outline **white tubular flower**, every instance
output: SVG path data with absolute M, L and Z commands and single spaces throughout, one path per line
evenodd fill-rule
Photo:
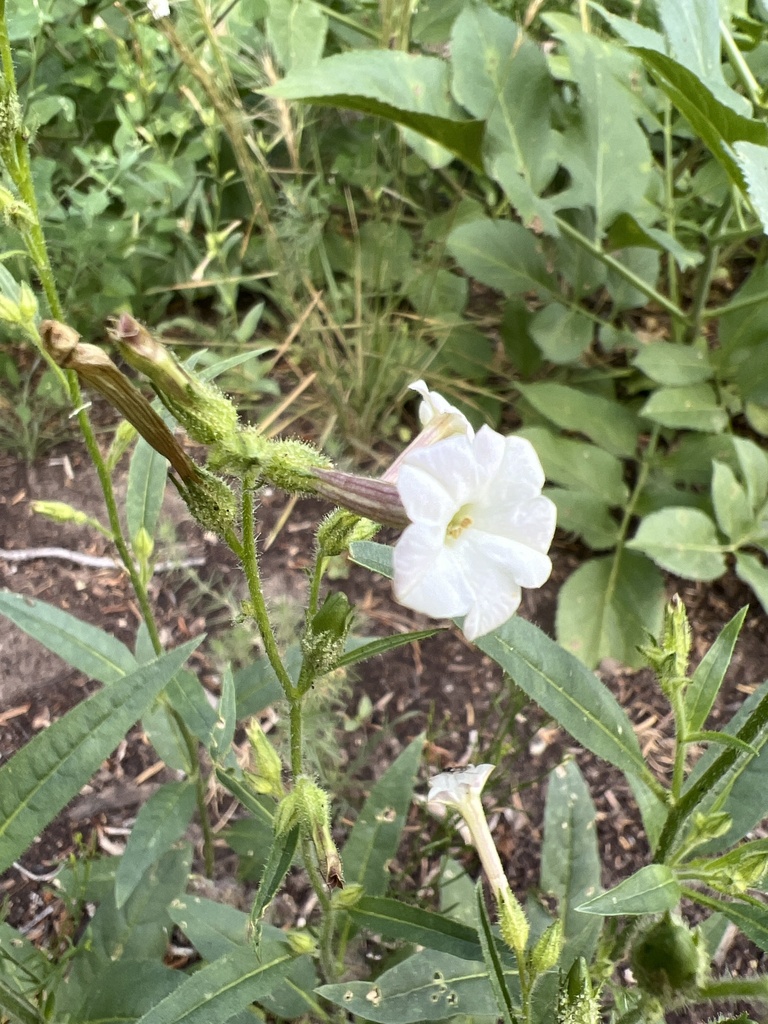
M 555 529 L 556 511 L 554 503 L 541 494 L 545 476 L 533 446 L 526 439 L 502 436 L 485 425 L 476 433 L 455 434 L 431 445 L 405 451 L 395 482 L 410 522 L 395 547 L 393 588 L 396 600 L 407 607 L 435 618 L 466 616 L 462 631 L 472 641 L 505 623 L 519 607 L 522 587 L 537 588 L 549 578 L 552 566 L 547 553 Z
M 168 0 L 147 0 L 147 7 L 150 13 L 155 20 L 170 16 L 170 8 Z
M 482 764 L 477 766 L 470 765 L 463 769 L 456 771 L 444 772 L 434 777 L 430 782 L 430 787 L 427 799 L 428 803 L 438 803 L 460 810 L 464 802 L 480 795 L 488 778 L 494 769 L 494 764 Z

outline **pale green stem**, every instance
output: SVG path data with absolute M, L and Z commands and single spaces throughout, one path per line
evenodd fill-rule
M 672 143 L 673 139 L 671 122 L 672 114 L 672 105 L 667 98 L 664 108 L 664 165 L 666 230 L 670 236 L 676 237 L 676 224 L 674 194 L 674 170 L 672 150 Z M 674 304 L 679 306 L 679 294 L 677 265 L 672 254 L 667 253 L 667 271 L 669 295 Z M 680 321 L 674 320 L 673 325 L 675 340 L 679 340 Z
M 671 800 L 672 804 L 676 803 L 680 797 L 685 779 L 685 762 L 688 728 L 686 709 L 681 688 L 675 685 L 670 699 L 675 719 L 675 749 L 673 771 L 671 787 Z
M 719 26 L 724 48 L 732 67 L 748 94 L 753 104 L 758 107 L 763 107 L 763 92 L 745 60 L 732 35 L 729 28 L 724 21 L 720 19 Z
M 712 279 L 716 269 L 720 253 L 720 233 L 730 214 L 732 206 L 730 196 L 723 204 L 714 219 L 710 234 L 704 262 L 698 273 L 698 278 L 692 306 L 689 314 L 690 320 L 685 339 L 689 342 L 694 342 L 702 330 L 702 323 L 705 317 L 705 308 L 711 287 Z
M 655 302 L 675 319 L 687 324 L 688 318 L 679 306 L 674 303 L 619 261 L 604 251 L 599 244 L 593 242 L 561 217 L 555 217 L 558 227 L 561 231 L 598 260 L 611 269 L 643 294 Z

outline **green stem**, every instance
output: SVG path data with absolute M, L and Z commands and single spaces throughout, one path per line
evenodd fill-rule
M 671 121 L 672 115 L 672 104 L 667 98 L 664 109 L 664 161 L 666 230 L 670 236 L 676 237 L 676 224 L 674 194 L 674 171 L 672 149 L 672 143 L 673 139 Z M 667 254 L 667 265 L 668 287 L 670 297 L 675 304 L 679 306 L 679 287 L 677 265 L 674 258 L 671 254 Z M 675 334 L 679 332 L 680 322 L 675 320 L 673 327 Z
M 267 657 L 288 700 L 292 701 L 295 696 L 295 688 L 280 656 L 268 613 L 261 583 L 255 537 L 253 480 L 246 478 L 243 482 L 242 499 L 243 544 L 239 550 L 248 587 L 252 613 L 262 639 Z
M 375 30 L 361 24 L 354 19 L 319 2 L 319 0 L 315 0 L 315 6 L 326 14 L 331 19 L 350 28 L 368 38 L 378 42 L 380 38 L 380 33 Z
M 675 749 L 671 791 L 671 804 L 674 805 L 680 799 L 685 777 L 685 762 L 688 728 L 686 711 L 681 689 L 676 686 L 670 699 L 675 719 Z
M 728 303 L 724 306 L 713 307 L 706 309 L 702 309 L 700 316 L 702 322 L 728 314 L 746 309 L 756 305 L 762 305 L 768 302 L 768 291 L 761 291 L 759 293 L 741 298 Z
M 290 698 L 290 746 L 291 768 L 294 779 L 303 773 L 303 739 L 302 716 L 302 696 L 298 695 Z
M 720 232 L 731 211 L 731 201 L 730 196 L 721 207 L 716 216 L 709 237 L 713 240 L 708 243 L 704 262 L 699 271 L 696 289 L 691 309 L 689 314 L 690 322 L 686 332 L 685 341 L 692 343 L 701 332 L 706 303 L 709 296 L 713 276 L 716 269 L 720 253 Z
M 719 24 L 720 33 L 726 54 L 732 67 L 741 83 L 747 92 L 753 104 L 757 107 L 763 107 L 763 96 L 762 89 L 752 73 L 726 24 L 721 18 Z
M 705 796 L 713 791 L 739 757 L 746 756 L 737 748 L 726 748 L 684 794 L 677 805 L 672 809 L 662 830 L 654 859 L 655 863 L 665 863 L 668 859 L 672 845 L 683 823 Z M 757 738 L 768 723 L 768 693 L 759 703 L 736 734 L 737 738 L 750 745 Z
M 600 245 L 591 241 L 564 219 L 556 216 L 555 219 L 560 230 L 594 257 L 622 277 L 635 288 L 644 294 L 677 320 L 687 325 L 689 319 L 679 306 L 667 298 L 619 261 L 604 251 Z

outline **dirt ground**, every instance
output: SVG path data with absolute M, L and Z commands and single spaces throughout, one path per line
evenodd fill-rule
M 569 738 L 536 707 L 515 705 L 499 668 L 456 633 L 402 648 L 368 664 L 351 686 L 347 715 L 352 719 L 366 695 L 372 711 L 359 726 L 342 733 L 342 763 L 354 764 L 358 752 L 373 748 L 376 757 L 350 785 L 347 800 L 358 807 L 372 778 L 377 777 L 411 738 L 426 730 L 428 741 L 421 792 L 429 775 L 450 764 L 502 759 L 490 787 L 494 833 L 514 889 L 521 896 L 537 888 L 546 774 L 567 755 L 577 758 L 596 802 L 605 887 L 615 884 L 648 861 L 648 849 L 635 804 L 621 777 L 605 764 L 569 744 Z M 19 865 L 0 877 L 0 894 L 10 922 L 44 945 L 62 909 L 45 880 L 58 862 L 74 850 L 78 833 L 109 853 L 120 847 L 140 805 L 169 774 L 137 725 L 89 784 L 27 852 Z M 210 637 L 192 661 L 215 702 L 221 666 L 220 642 L 243 588 L 233 556 L 212 536 L 203 536 L 169 490 L 166 513 L 174 528 L 159 557 L 197 559 L 196 578 L 186 569 L 155 574 L 151 588 L 165 643 L 171 646 L 206 630 Z M 31 512 L 32 499 L 64 500 L 96 516 L 102 515 L 101 492 L 87 458 L 77 446 L 69 443 L 31 467 L 0 454 L 0 549 L 17 551 L 50 545 L 93 556 L 110 555 L 105 540 L 95 531 L 52 522 Z M 96 686 L 2 619 L 0 623 L 0 763 L 92 691 Z M 0 586 L 47 601 L 109 631 L 131 646 L 140 617 L 125 574 L 116 567 L 93 568 L 62 558 L 40 557 L 16 562 L 0 557 Z M 710 586 L 669 579 L 669 594 L 680 592 L 694 625 L 696 662 L 739 606 L 751 605 L 731 671 L 709 727 L 716 728 L 765 677 L 768 619 L 749 591 L 731 576 Z M 604 663 L 600 675 L 628 711 L 653 766 L 662 774 L 670 768 L 670 717 L 650 674 Z M 300 502 L 261 561 L 272 607 L 294 608 L 304 585 L 318 506 Z M 392 601 L 388 583 L 352 565 L 333 585 L 345 589 L 359 609 L 367 634 L 384 634 L 428 625 Z M 551 633 L 557 589 L 585 553 L 559 536 L 552 556 L 556 567 L 552 580 L 540 591 L 526 592 L 523 615 Z M 419 853 L 434 825 L 415 806 L 399 866 L 404 890 L 427 890 L 435 863 Z M 719 966 L 738 976 L 765 968 L 764 955 L 741 937 L 720 952 Z M 286 496 L 266 493 L 259 513 L 263 538 L 268 536 L 286 507 Z M 218 851 L 217 878 L 230 882 L 237 864 L 222 842 Z M 302 904 L 304 892 L 290 892 L 285 917 Z M 679 1015 L 669 1020 L 695 1022 L 711 1015 Z M 228 800 L 216 802 L 216 813 L 229 814 Z M 474 870 L 472 851 L 463 850 L 464 861 Z

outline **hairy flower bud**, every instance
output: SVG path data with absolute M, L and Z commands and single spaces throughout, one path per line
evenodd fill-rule
M 75 508 L 67 503 L 56 501 L 36 500 L 31 503 L 34 512 L 54 521 L 64 523 L 70 523 L 80 526 L 88 525 L 109 537 L 109 533 L 97 520 L 81 510 Z
M 702 970 L 706 970 L 706 952 L 701 945 L 698 933 L 692 931 L 680 920 L 667 913 L 634 941 L 631 952 L 630 961 L 633 973 L 639 986 L 647 992 L 664 1000 L 676 996 L 693 994 L 696 989 L 699 976 Z
M 352 621 L 353 611 L 345 594 L 338 592 L 327 596 L 321 608 L 307 625 L 301 644 L 304 657 L 299 685 L 300 690 L 307 688 L 318 678 L 334 669 L 343 651 Z
M 271 743 L 264 733 L 257 718 L 252 717 L 246 727 L 246 734 L 249 741 L 254 762 L 255 771 L 247 773 L 247 778 L 257 793 L 273 796 L 280 801 L 284 795 L 284 788 L 282 782 L 282 764 L 279 756 Z
M 580 956 L 572 965 L 560 989 L 557 1013 L 557 1024 L 600 1024 L 602 1017 L 598 998 L 594 992 L 586 961 Z
M 530 957 L 530 962 L 533 976 L 537 977 L 553 969 L 559 961 L 563 948 L 564 940 L 562 919 L 558 919 L 544 931 L 534 947 Z
M 317 531 L 317 544 L 320 555 L 327 557 L 333 557 L 341 554 L 348 550 L 353 543 L 372 539 L 381 528 L 380 524 L 359 516 L 344 509 L 336 509 L 324 518 Z
M 299 776 L 296 780 L 294 792 L 300 809 L 299 813 L 302 829 L 312 839 L 321 869 L 327 882 L 331 888 L 343 888 L 344 884 L 342 864 L 339 854 L 331 834 L 331 814 L 328 794 L 307 776 Z
M 223 480 L 206 469 L 198 468 L 199 472 L 195 479 L 185 482 L 179 489 L 181 495 L 193 517 L 203 528 L 214 532 L 224 537 L 237 521 L 238 507 L 236 497 L 229 485 Z
M 226 444 L 238 431 L 238 413 L 232 402 L 215 386 L 198 378 L 182 367 L 173 354 L 152 336 L 150 332 L 128 314 L 121 314 L 111 332 L 113 337 L 126 361 L 150 380 L 161 400 L 193 440 L 205 445 Z

